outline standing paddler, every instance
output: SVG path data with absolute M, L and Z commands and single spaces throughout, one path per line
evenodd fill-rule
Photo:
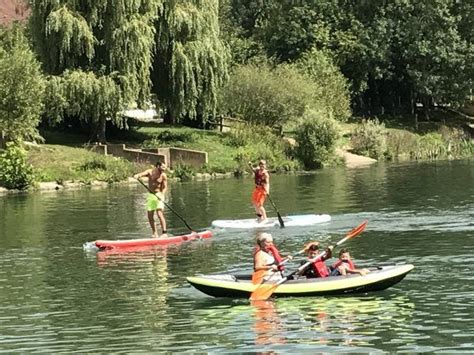
M 150 191 L 155 193 L 148 192 L 147 197 L 147 203 L 146 201 L 148 219 L 152 230 L 152 237 L 157 239 L 158 234 L 154 218 L 154 213 L 156 212 L 161 225 L 162 233 L 161 237 L 167 237 L 166 221 L 163 213 L 164 205 L 164 198 L 167 188 L 166 164 L 160 161 L 156 163 L 155 168 L 146 170 L 138 174 L 134 175 L 134 178 L 138 179 L 142 177 L 148 177 L 148 186 Z
M 254 175 L 255 184 L 255 188 L 252 195 L 252 202 L 256 212 L 258 222 L 265 222 L 267 218 L 266 212 L 264 206 L 266 198 L 269 194 L 270 186 L 270 179 L 269 174 L 266 168 L 266 160 L 260 160 L 258 164 L 259 166 L 258 168 L 254 168 L 252 162 L 249 162 L 248 164 Z

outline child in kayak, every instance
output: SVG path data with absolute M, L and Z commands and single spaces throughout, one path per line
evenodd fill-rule
M 332 257 L 333 246 L 329 246 L 326 250 L 326 254 L 310 264 L 310 266 L 303 271 L 302 276 L 306 276 L 306 278 L 322 278 L 330 276 L 330 270 L 326 265 L 324 261 Z M 306 246 L 307 256 L 308 260 L 311 260 L 315 258 L 320 254 L 319 243 L 317 242 L 312 242 Z
M 331 266 L 332 270 L 330 276 L 337 276 L 341 275 L 344 276 L 348 274 L 359 274 L 363 276 L 371 271 L 367 269 L 357 269 L 351 258 L 350 254 L 347 248 L 342 248 L 339 253 L 339 260 Z

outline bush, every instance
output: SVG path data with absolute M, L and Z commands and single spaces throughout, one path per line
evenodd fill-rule
M 236 66 L 227 86 L 222 89 L 221 106 L 222 112 L 228 112 L 232 115 L 240 117 L 249 122 L 272 126 L 285 123 L 290 120 L 301 116 L 311 101 L 313 89 L 311 80 L 294 68 L 288 65 L 281 65 L 273 69 L 267 64 Z
M 80 164 L 76 169 L 76 170 L 80 172 L 80 180 L 85 183 L 89 183 L 94 180 L 103 181 L 111 183 L 126 180 L 129 176 L 133 175 L 133 164 L 119 158 L 111 158 L 103 156 L 97 156 Z
M 171 146 L 182 147 L 186 145 L 186 143 L 193 143 L 198 139 L 198 135 L 194 132 L 190 130 L 164 130 L 153 137 L 152 139 L 144 141 L 142 145 L 145 148 L 153 148 L 167 146 Z
M 418 138 L 416 153 L 415 151 L 414 155 L 414 159 L 436 159 L 441 158 L 446 156 L 447 150 L 447 146 L 440 133 L 429 133 Z
M 18 189 L 23 190 L 32 185 L 35 179 L 33 168 L 26 160 L 26 151 L 21 147 L 11 142 L 7 144 L 7 148 L 4 152 L 0 154 L 0 184 L 9 189 Z
M 177 177 L 178 178 L 182 181 L 186 181 L 191 180 L 195 173 L 193 168 L 187 165 L 182 164 L 178 164 L 178 165 L 174 167 L 172 174 L 173 177 Z
M 345 121 L 351 116 L 350 103 L 350 95 L 348 81 L 344 76 L 337 65 L 335 65 L 330 57 L 325 53 L 314 48 L 303 54 L 301 58 L 297 60 L 295 64 L 299 70 L 309 76 L 312 80 L 314 88 L 312 104 L 314 108 L 339 121 Z
M 386 146 L 387 146 L 385 154 L 387 159 L 394 159 L 400 156 L 405 156 L 409 157 L 412 156 L 417 147 L 417 136 L 410 132 L 402 130 L 397 130 L 393 129 L 388 131 L 386 138 Z
M 304 123 L 297 128 L 296 133 L 297 146 L 295 150 L 296 157 L 301 161 L 306 169 L 321 168 L 323 164 L 331 159 L 333 155 L 336 141 L 339 137 L 339 133 L 335 121 L 331 119 L 325 119 L 319 118 L 315 112 L 310 112 L 305 118 Z
M 362 123 L 357 126 L 351 138 L 351 143 L 354 153 L 378 159 L 384 155 L 387 149 L 386 138 L 387 131 L 384 124 L 379 122 L 377 118 L 373 120 L 363 120 Z

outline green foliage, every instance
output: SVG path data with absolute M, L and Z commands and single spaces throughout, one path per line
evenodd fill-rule
M 9 142 L 4 152 L 0 154 L 0 184 L 9 189 L 18 189 L 22 190 L 26 189 L 34 183 L 35 177 L 33 168 L 26 160 L 26 151 L 20 146 L 15 143 Z
M 413 133 L 403 130 L 398 130 L 392 129 L 387 132 L 386 138 L 386 145 L 387 149 L 385 153 L 386 158 L 390 160 L 395 159 L 401 157 L 409 157 L 413 155 L 413 152 L 415 152 L 417 147 L 417 136 Z
M 121 125 L 120 113 L 127 105 L 136 102 L 142 107 L 149 98 L 151 85 L 150 74 L 155 31 L 153 24 L 161 5 L 162 0 L 149 0 L 116 2 L 108 0 L 92 1 L 45 0 L 31 2 L 31 29 L 36 49 L 47 73 L 54 77 L 49 77 L 47 107 L 50 121 L 59 121 L 66 117 L 78 119 L 91 129 L 91 139 L 105 142 L 105 122 L 110 119 L 113 124 Z
M 40 66 L 33 53 L 30 49 L 27 41 L 20 27 L 15 26 L 10 29 L 0 29 L 0 141 L 2 138 L 6 141 L 21 141 L 27 139 L 40 139 L 37 128 L 43 108 L 44 79 L 40 70 Z
M 342 74 L 337 66 L 335 66 L 329 56 L 321 51 L 313 49 L 304 54 L 296 63 L 299 69 L 310 77 L 314 85 L 313 99 L 311 103 L 312 107 L 323 112 L 339 121 L 344 121 L 351 115 L 350 104 L 350 97 L 347 80 Z
M 222 110 L 234 116 L 239 116 L 252 123 L 272 126 L 283 123 L 301 116 L 310 103 L 314 89 L 311 81 L 292 66 L 284 65 L 272 69 L 268 64 L 249 64 L 235 67 L 228 85 L 222 90 Z
M 120 113 L 121 108 L 123 107 L 122 94 L 120 87 L 111 76 L 98 76 L 93 72 L 84 72 L 80 70 L 66 71 L 60 76 L 50 76 L 48 82 L 46 93 L 46 106 L 50 123 L 59 122 L 63 117 L 70 116 L 78 117 L 82 121 L 91 124 L 92 127 L 96 127 L 101 124 L 105 124 L 106 117 L 119 126 L 123 126 L 124 122 Z
M 306 169 L 313 169 L 322 167 L 324 163 L 332 159 L 336 142 L 339 137 L 339 133 L 335 120 L 328 118 L 322 118 L 316 113 L 310 111 L 304 118 L 303 123 L 299 125 L 296 131 L 296 135 L 297 145 L 295 153 L 296 157 L 301 161 Z
M 447 148 L 442 136 L 440 133 L 429 133 L 418 138 L 417 145 L 417 149 L 415 152 L 413 157 L 416 159 L 435 159 L 440 158 L 446 156 Z
M 183 164 L 177 164 L 173 169 L 171 176 L 176 177 L 180 179 L 180 181 L 187 181 L 191 180 L 195 173 L 194 169 L 190 166 Z
M 363 120 L 362 123 L 357 126 L 351 138 L 351 145 L 354 153 L 378 159 L 382 157 L 386 151 L 386 129 L 384 123 L 381 123 L 377 118 L 373 120 Z
M 218 8 L 219 2 L 214 0 L 175 0 L 163 2 L 163 6 L 158 13 L 158 19 L 156 23 L 156 54 L 154 58 L 153 80 L 156 93 L 166 112 L 165 119 L 167 123 L 178 123 L 184 118 L 200 121 L 202 126 L 210 116 L 216 115 L 218 91 L 227 78 L 227 69 L 229 57 L 229 50 L 220 38 L 218 19 Z
M 143 141 L 142 145 L 145 148 L 153 148 L 174 146 L 175 147 L 184 147 L 188 144 L 193 143 L 199 138 L 197 133 L 194 132 L 190 129 L 182 129 L 180 130 L 164 130 L 157 134 L 151 139 Z
M 233 128 L 230 132 L 226 133 L 225 144 L 238 149 L 233 154 L 234 160 L 237 164 L 236 173 L 240 174 L 248 170 L 248 162 L 253 161 L 255 162 L 261 159 L 265 159 L 269 167 L 274 171 L 286 171 L 293 170 L 297 167 L 297 163 L 290 160 L 285 153 L 285 146 L 281 138 L 274 134 L 271 128 L 265 126 L 249 124 L 242 124 Z
M 94 180 L 103 181 L 110 183 L 126 180 L 129 176 L 133 175 L 133 168 L 131 164 L 119 158 L 115 158 L 111 159 L 104 156 L 97 155 L 82 162 L 76 169 L 79 173 L 79 180 L 86 183 L 90 183 Z

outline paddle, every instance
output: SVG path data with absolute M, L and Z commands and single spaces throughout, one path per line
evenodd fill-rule
M 272 205 L 275 210 L 277 214 L 278 220 L 281 228 L 283 228 L 285 227 L 284 222 L 279 211 L 271 198 L 269 194 L 267 196 Z
M 251 293 L 250 300 L 265 300 L 269 298 L 273 293 L 277 287 L 285 282 L 292 276 L 303 271 L 314 262 L 321 258 L 325 256 L 326 250 L 315 257 L 309 260 L 304 264 L 294 271 L 274 284 L 266 284 L 262 283 Z M 362 232 L 365 228 L 368 222 L 369 221 L 365 221 L 350 231 L 349 231 L 344 238 L 335 244 L 334 248 L 340 245 L 346 241 L 356 236 Z
M 139 179 L 141 178 L 137 178 L 137 179 L 140 183 L 143 186 L 152 194 L 156 196 L 159 200 L 163 202 L 163 204 L 179 218 L 186 226 L 191 232 L 195 232 L 194 229 L 191 228 L 182 216 L 173 209 L 162 199 L 146 185 Z

